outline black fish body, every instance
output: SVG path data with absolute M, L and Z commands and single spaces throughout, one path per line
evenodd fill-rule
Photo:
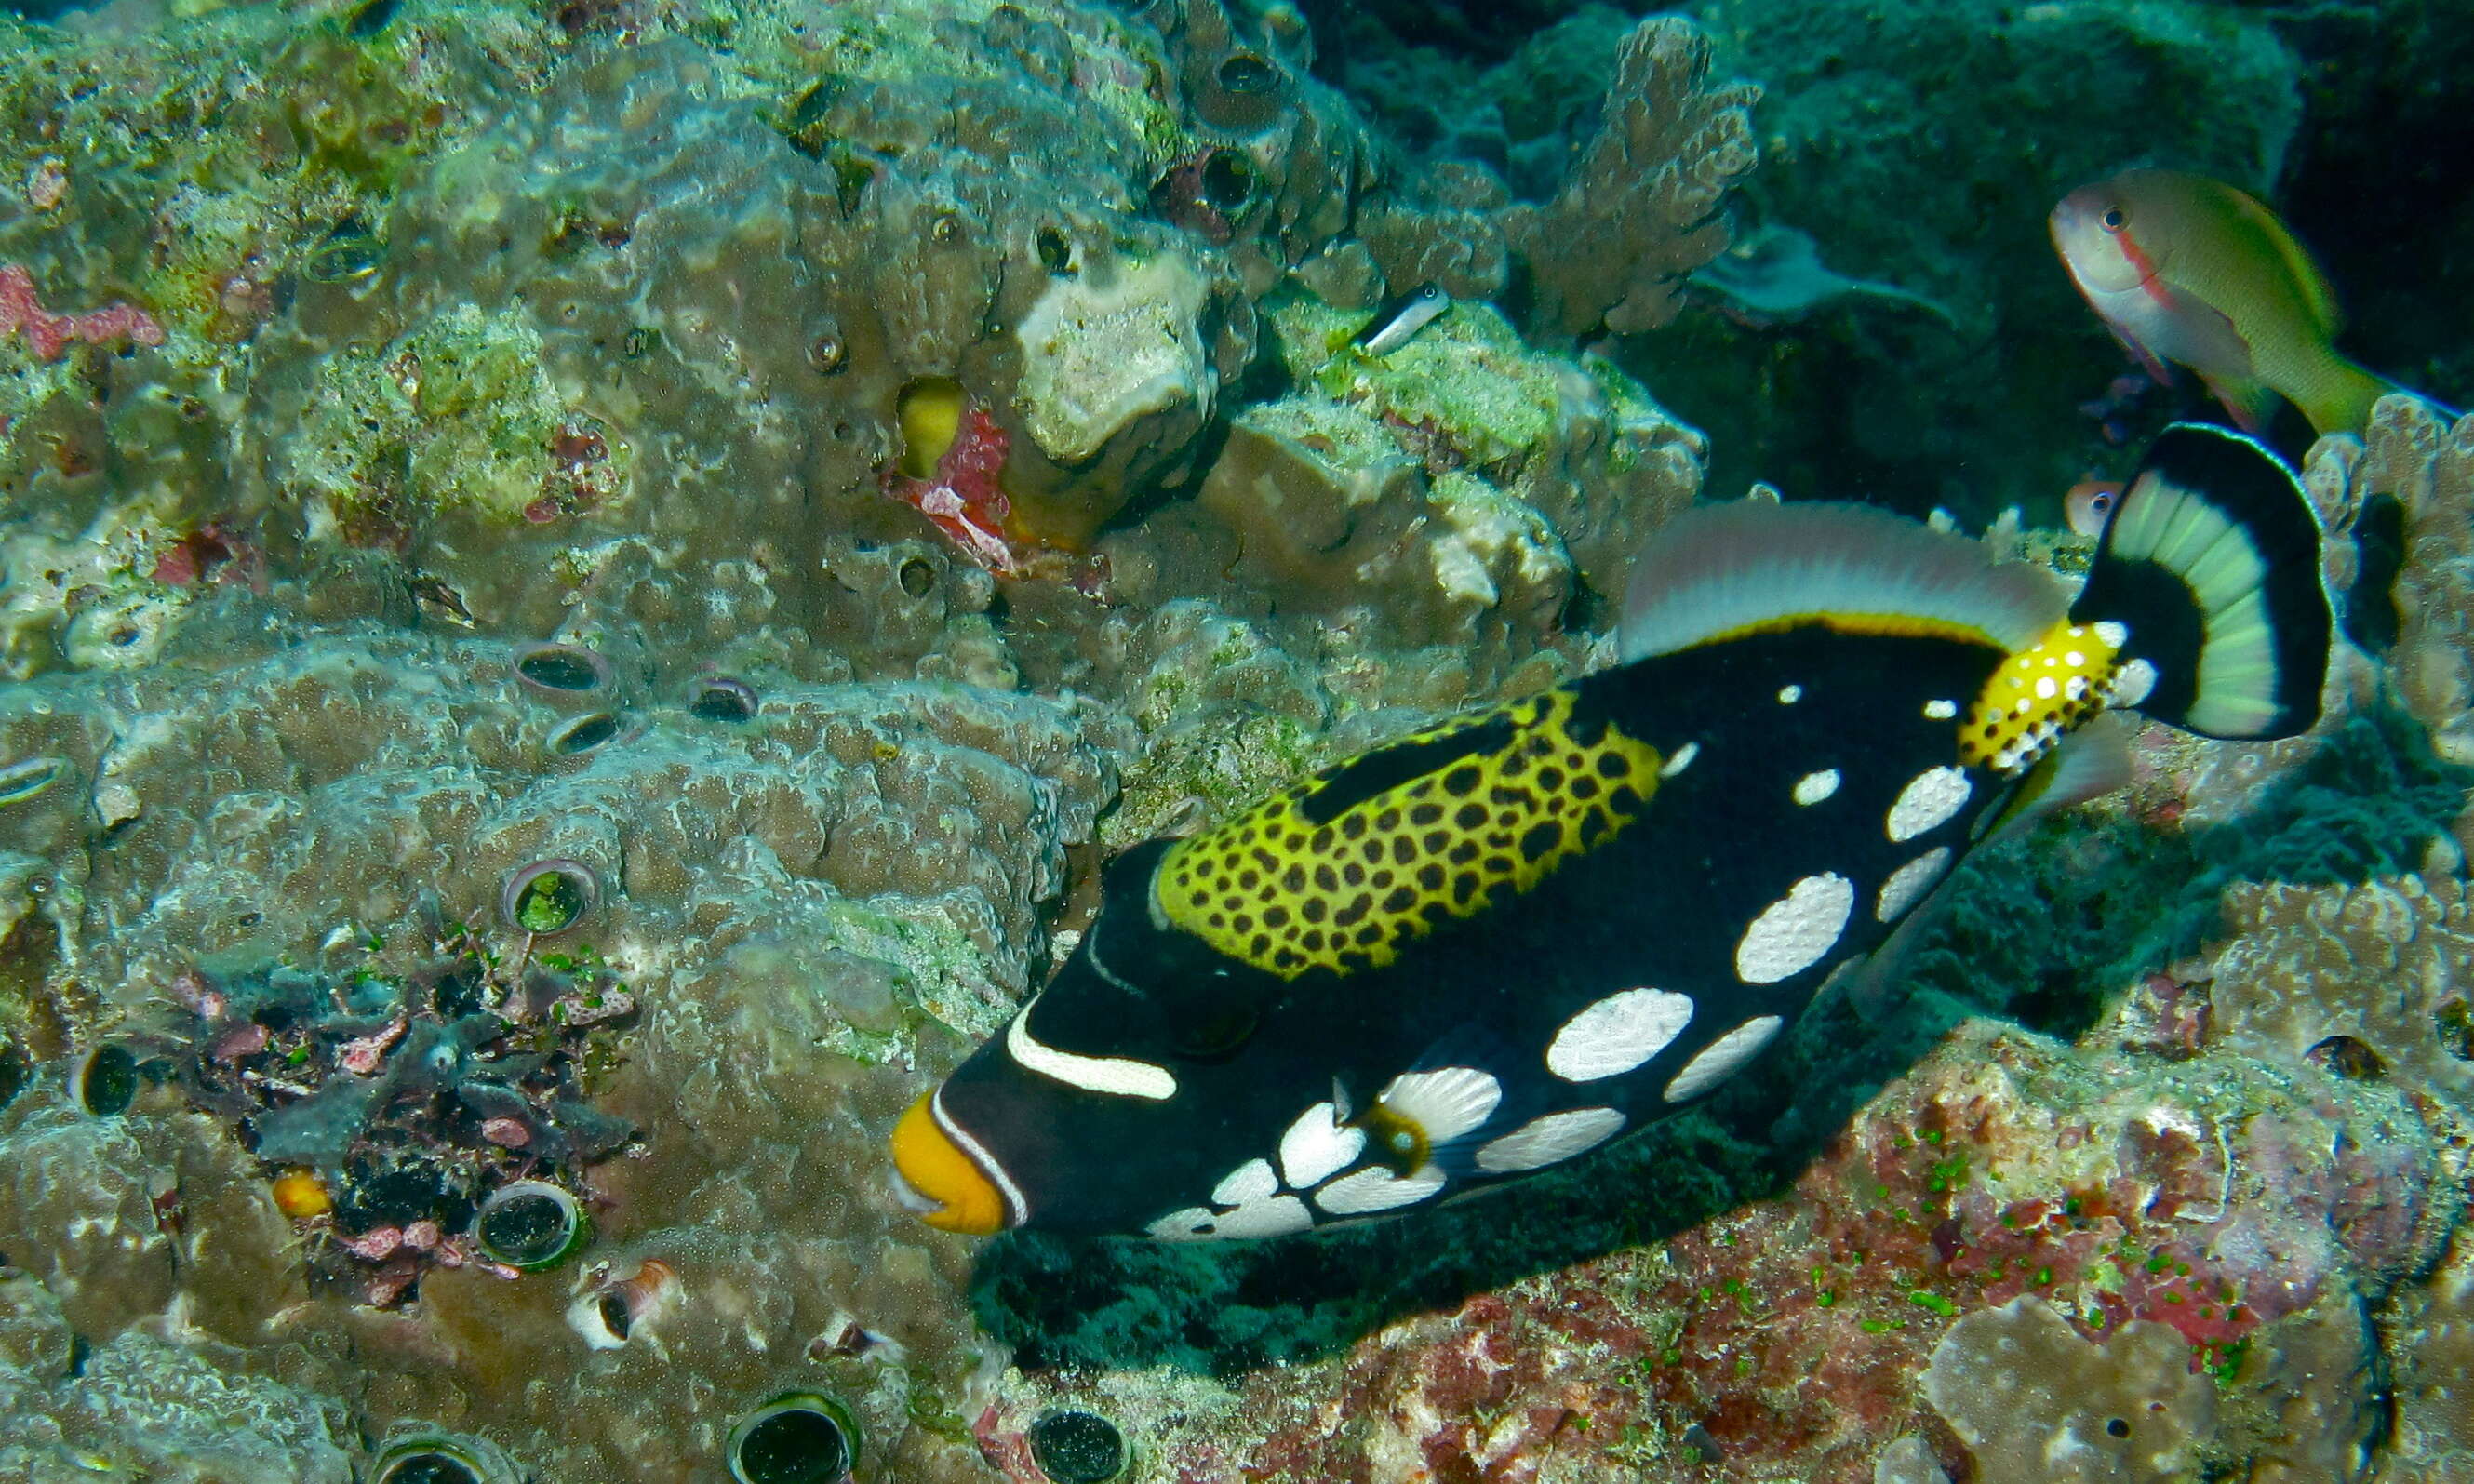
M 2066 798 L 2053 749 L 2106 704 L 2153 691 L 2161 668 L 2187 711 L 2201 670 L 2267 693 L 2238 713 L 2256 728 L 2307 724 L 2328 631 L 2311 525 L 2310 579 L 2253 604 L 2209 565 L 2186 586 L 2144 574 L 2136 621 L 2065 611 L 2049 579 L 1873 511 L 1740 506 L 1720 508 L 1645 557 L 1622 665 L 1398 742 L 1289 788 L 1200 837 L 1141 846 L 1112 866 L 1095 924 L 1040 997 L 908 1116 L 894 1142 L 907 1191 L 936 1224 L 980 1230 L 1024 1223 L 1176 1237 L 1269 1235 L 1412 1208 L 1557 1164 L 1691 1104 L 1773 1043 L 1837 968 L 1870 954 L 1989 829 L 2027 802 Z M 2117 520 L 2182 500 L 2276 557 L 2241 568 L 2288 568 L 2299 494 L 2282 468 L 2245 443 L 2232 475 L 2268 493 L 2201 499 L 2160 474 L 2124 495 Z M 2202 646 L 2219 610 L 2226 649 L 2148 655 L 2141 628 Z M 2122 550 L 2100 592 L 2148 558 Z

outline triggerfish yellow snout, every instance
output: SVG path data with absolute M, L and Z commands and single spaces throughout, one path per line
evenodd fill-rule
M 982 1236 L 1000 1231 L 1011 1224 L 1005 1197 L 979 1160 L 945 1131 L 935 1113 L 934 1090 L 916 1100 L 898 1123 L 890 1141 L 901 1201 L 932 1228 Z
M 2331 344 L 2341 322 L 2333 291 L 2310 255 L 2268 207 L 2239 189 L 2203 177 L 2163 169 L 2137 169 L 2074 191 L 2052 212 L 2050 225 L 2055 247 L 2078 287 L 2100 318 L 2160 380 L 2170 380 L 2167 362 L 2189 366 L 2247 431 L 2263 431 L 2280 395 L 2299 408 L 2317 433 L 2360 432 L 2388 383 L 2339 355 Z

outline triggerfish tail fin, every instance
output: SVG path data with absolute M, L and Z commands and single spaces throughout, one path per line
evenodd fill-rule
M 2223 739 L 2265 739 L 2295 735 L 2316 723 L 2330 653 L 2334 619 L 2321 575 L 2319 523 L 2296 475 L 2275 455 L 2250 437 L 2207 425 L 2176 424 L 2158 436 L 2112 512 L 2086 585 L 2071 610 L 2072 622 L 2090 626 L 2118 650 L 2124 666 L 2112 700 L 2190 731 Z

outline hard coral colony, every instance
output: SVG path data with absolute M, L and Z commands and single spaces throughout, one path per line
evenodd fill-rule
M 1723 3 L 1639 20 L 1606 7 L 968 0 L 85 6 L 0 9 L 0 1477 L 344 1484 L 1652 1480 L 1902 1484 L 2124 1479 L 2434 1484 L 2474 1475 L 2464 1215 L 2474 1092 L 2473 812 L 2474 430 L 2404 384 L 2463 399 L 2463 158 L 2474 40 L 2399 0 L 2304 17 L 2277 8 Z

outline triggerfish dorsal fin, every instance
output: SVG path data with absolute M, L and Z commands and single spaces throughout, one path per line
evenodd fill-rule
M 1621 628 L 1621 655 L 1626 662 L 1805 622 L 1819 622 L 1848 632 L 1939 635 L 1988 644 L 2008 652 L 2029 645 L 2062 617 L 2065 596 L 2047 572 L 2025 564 L 1996 564 L 1980 542 L 1934 530 L 1883 510 L 1844 503 L 1743 501 L 1690 509 L 1665 524 L 1633 570 Z
M 2227 740 L 2293 736 L 2316 722 L 2334 622 L 2321 573 L 2319 523 L 2299 481 L 2283 462 L 2254 439 L 2213 426 L 2178 423 L 2158 436 L 2114 507 L 2086 585 L 2070 611 L 2074 623 L 2128 630 L 2119 648 L 2127 669 L 2114 701 L 2190 731 Z

